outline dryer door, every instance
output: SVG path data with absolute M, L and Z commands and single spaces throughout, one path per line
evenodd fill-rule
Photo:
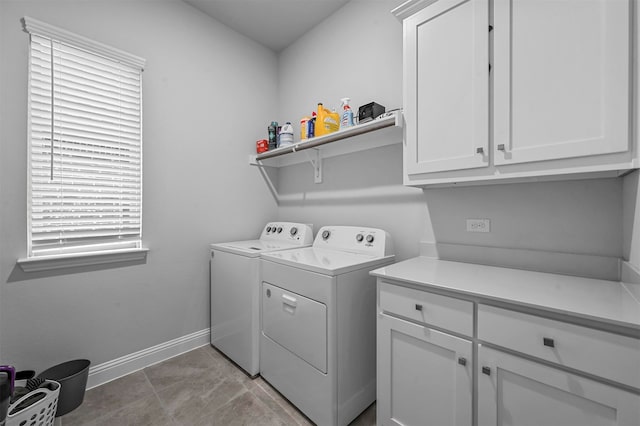
M 262 282 L 262 324 L 263 334 L 271 339 L 322 372 L 327 373 L 327 310 L 326 305 L 276 286 Z

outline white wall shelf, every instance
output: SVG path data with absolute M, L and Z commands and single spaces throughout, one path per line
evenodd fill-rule
M 399 110 L 391 115 L 345 129 L 326 135 L 304 140 L 290 146 L 278 148 L 274 150 L 259 154 L 250 155 L 249 164 L 261 167 L 281 167 L 309 161 L 314 166 L 316 183 L 320 183 L 322 179 L 322 159 L 394 144 L 402 142 L 402 114 Z

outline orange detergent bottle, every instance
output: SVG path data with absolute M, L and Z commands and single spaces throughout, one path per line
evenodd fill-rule
M 325 108 L 322 103 L 318 103 L 317 112 L 316 122 L 315 127 L 315 136 L 320 136 L 328 134 L 339 130 L 340 117 L 339 113 L 331 111 Z

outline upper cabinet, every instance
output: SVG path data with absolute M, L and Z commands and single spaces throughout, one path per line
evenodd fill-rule
M 434 172 L 484 167 L 488 166 L 489 128 L 488 106 L 489 102 L 489 44 L 488 40 L 489 14 L 487 0 L 441 0 L 414 14 L 404 22 L 404 89 L 403 98 L 406 129 L 405 162 L 405 173 L 411 175 Z
M 493 33 L 494 111 L 494 156 L 496 165 L 539 161 L 623 152 L 629 149 L 630 61 L 630 0 L 535 1 L 497 1 L 494 13 L 495 28 Z
M 637 138 L 633 131 L 636 114 L 636 45 L 634 27 L 635 0 L 494 0 L 491 8 L 488 0 L 418 0 L 405 3 L 392 12 L 403 19 L 404 43 L 404 94 L 405 140 L 404 181 L 407 185 L 450 184 L 534 178 L 571 178 L 593 176 L 614 176 L 638 166 Z

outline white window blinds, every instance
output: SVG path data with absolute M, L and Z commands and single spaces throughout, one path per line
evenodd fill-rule
M 142 227 L 142 134 L 141 67 L 108 55 L 108 47 L 96 44 L 97 49 L 92 49 L 86 38 L 77 37 L 78 43 L 74 43 L 73 35 L 62 30 L 60 40 L 44 31 L 32 30 L 30 34 L 29 105 L 30 146 L 29 183 L 29 238 L 28 257 L 104 251 L 118 249 L 140 248 Z M 52 28 L 36 21 L 39 27 Z M 30 22 L 25 18 L 27 30 Z

